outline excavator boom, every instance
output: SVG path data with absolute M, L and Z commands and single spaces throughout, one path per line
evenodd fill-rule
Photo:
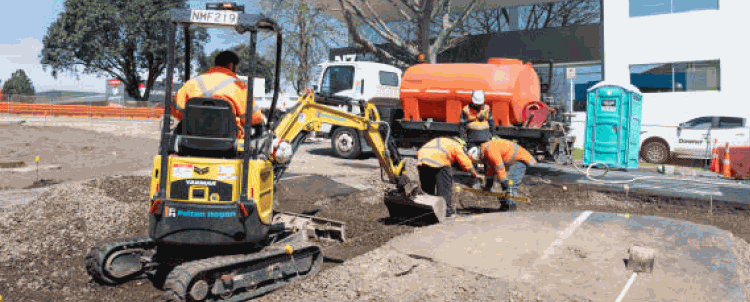
M 376 107 L 370 103 L 364 104 L 363 116 L 347 113 L 315 102 L 315 94 L 310 93 L 300 98 L 293 110 L 285 115 L 275 128 L 275 136 L 289 142 L 299 141 L 302 136 L 314 131 L 319 131 L 324 123 L 352 128 L 361 131 L 376 155 L 383 170 L 389 178 L 390 183 L 395 184 L 407 185 L 410 181 L 403 176 L 404 164 L 398 151 L 390 136 L 390 129 L 388 124 L 380 120 Z

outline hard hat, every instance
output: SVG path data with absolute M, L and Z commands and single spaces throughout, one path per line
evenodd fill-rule
M 282 163 L 286 163 L 290 161 L 293 154 L 292 145 L 282 139 L 278 138 L 273 141 L 273 150 L 271 158 L 273 162 Z
M 485 102 L 484 92 L 480 90 L 477 90 L 472 92 L 472 103 L 476 105 L 483 105 Z
M 470 149 L 469 148 L 468 154 L 471 159 L 476 162 L 480 160 L 481 151 L 480 150 L 478 147 L 475 146 Z

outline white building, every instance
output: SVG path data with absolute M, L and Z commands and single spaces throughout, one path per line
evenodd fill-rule
M 603 77 L 609 81 L 631 83 L 631 74 L 657 69 L 661 76 L 671 77 L 672 88 L 661 92 L 650 92 L 648 88 L 644 89 L 642 120 L 644 125 L 656 125 L 672 127 L 693 118 L 709 115 L 750 117 L 750 106 L 744 102 L 750 99 L 744 91 L 749 78 L 746 71 L 750 69 L 750 60 L 746 58 L 747 50 L 744 29 L 748 28 L 743 19 L 750 10 L 750 2 L 742 0 L 602 0 L 603 52 Z M 578 139 L 576 146 L 583 147 L 583 126 L 585 122 L 585 112 L 578 112 L 576 116 L 574 126 Z M 634 80 L 632 84 L 640 86 L 642 81 Z

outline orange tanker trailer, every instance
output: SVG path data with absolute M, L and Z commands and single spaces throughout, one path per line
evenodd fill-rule
M 481 90 L 485 92 L 485 101 L 490 107 L 495 122 L 502 127 L 526 125 L 533 127 L 540 127 L 545 123 L 550 110 L 546 104 L 540 101 L 541 94 L 539 77 L 530 64 L 515 59 L 493 58 L 485 64 L 466 63 L 422 64 L 416 65 L 406 70 L 402 78 L 400 98 L 405 121 L 419 121 L 430 120 L 451 123 L 459 123 L 461 109 L 470 102 L 472 90 Z

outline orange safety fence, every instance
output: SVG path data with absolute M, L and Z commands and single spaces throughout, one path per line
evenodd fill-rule
M 121 107 L 99 106 L 73 105 L 39 104 L 11 103 L 0 103 L 0 113 L 5 113 L 22 115 L 45 116 L 80 117 L 103 118 L 141 119 L 159 119 L 163 114 L 164 109 L 159 107 L 151 108 L 135 108 Z

